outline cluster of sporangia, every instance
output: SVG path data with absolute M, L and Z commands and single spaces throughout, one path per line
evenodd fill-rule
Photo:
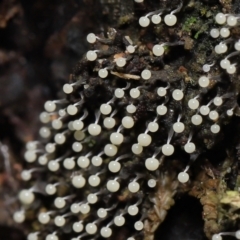
M 45 105 L 45 111 L 40 114 L 40 121 L 46 125 L 40 129 L 40 136 L 45 140 L 27 143 L 25 157 L 28 168 L 22 171 L 21 175 L 28 188 L 20 191 L 19 199 L 23 207 L 14 213 L 14 220 L 19 223 L 33 221 L 35 232 L 29 232 L 28 240 L 89 239 L 100 239 L 115 236 L 125 226 L 128 230 L 128 240 L 144 239 L 144 221 L 148 217 L 144 202 L 149 201 L 149 194 L 157 190 L 159 182 L 159 174 L 165 161 L 171 161 L 175 153 L 181 151 L 190 159 L 206 147 L 203 141 L 203 128 L 209 138 L 216 138 L 221 132 L 222 118 L 231 120 L 236 105 L 235 96 L 217 85 L 220 77 L 211 75 L 211 67 L 219 65 L 230 74 L 236 73 L 237 63 L 230 60 L 240 53 L 240 39 L 229 38 L 231 29 L 239 24 L 239 16 L 218 13 L 215 18 L 217 24 L 225 26 L 219 30 L 213 28 L 210 33 L 212 38 L 225 38 L 214 48 L 219 57 L 212 63 L 206 63 L 202 68 L 202 76 L 193 80 L 198 83 L 190 90 L 184 78 L 176 82 L 167 82 L 152 75 L 159 69 L 138 55 L 143 46 L 131 41 L 131 37 L 122 35 L 114 29 L 110 38 L 99 37 L 92 33 L 87 36 L 87 40 L 94 48 L 98 46 L 99 50 L 91 50 L 86 53 L 86 57 L 80 62 L 77 76 L 72 83 L 66 84 L 62 87 L 67 98 L 61 100 L 47 101 Z M 151 12 L 139 19 L 140 28 L 146 28 L 150 25 L 164 24 L 170 27 L 177 23 L 176 13 L 180 11 L 182 6 L 167 14 L 162 10 Z M 167 48 L 179 46 L 179 42 L 166 42 L 153 45 L 151 50 L 144 48 L 153 59 L 163 59 Z M 183 184 L 189 181 L 189 164 L 178 174 L 178 181 Z M 221 233 L 213 236 L 212 240 L 220 240 L 222 235 L 233 234 L 240 240 L 240 230 L 235 233 Z M 164 13 L 164 23 L 160 19 Z M 37 216 L 38 224 L 32 215 Z M 144 0 L 135 0 L 137 4 Z M 235 49 L 229 54 L 228 49 Z M 135 63 L 135 70 L 130 70 Z M 187 140 L 179 142 L 179 138 Z

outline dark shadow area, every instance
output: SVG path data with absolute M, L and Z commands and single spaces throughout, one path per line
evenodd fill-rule
M 0 239 L 3 240 L 25 240 L 25 238 L 23 232 L 18 229 L 6 226 L 4 226 L 0 225 Z
M 180 199 L 176 200 L 176 204 L 173 207 L 169 212 L 163 224 L 159 228 L 156 233 L 155 238 L 157 240 L 196 240 L 207 240 L 203 231 L 203 225 L 204 223 L 202 219 L 202 207 L 197 199 L 185 196 Z

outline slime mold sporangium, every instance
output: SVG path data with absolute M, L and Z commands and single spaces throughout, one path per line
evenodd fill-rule
M 238 153 L 236 148 L 239 144 L 239 97 L 240 15 L 226 3 L 203 1 L 165 1 L 130 0 L 115 2 L 118 10 L 112 15 L 116 24 L 106 30 L 88 34 L 86 38 L 89 44 L 89 49 L 75 67 L 69 78 L 69 82 L 63 85 L 62 99 L 47 101 L 44 106 L 45 110 L 40 114 L 40 120 L 44 124 L 39 131 L 41 140 L 27 143 L 25 155 L 26 167 L 21 174 L 25 187 L 19 193 L 20 209 L 14 213 L 14 221 L 29 224 L 28 240 L 95 239 L 114 239 L 123 232 L 128 240 L 146 240 L 161 239 L 154 234 L 164 220 L 176 197 L 187 193 L 199 199 L 203 207 L 204 231 L 209 239 L 224 239 L 226 235 L 232 235 L 240 240 L 239 225 L 239 200 Z

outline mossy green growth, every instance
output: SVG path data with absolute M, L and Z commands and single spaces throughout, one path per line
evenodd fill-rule
M 209 25 L 208 24 L 204 24 L 204 26 L 203 24 L 198 32 L 197 30 L 197 32 L 194 36 L 195 39 L 198 39 L 199 35 L 200 34 L 207 31 L 209 27 Z
M 185 22 L 183 24 L 182 30 L 186 32 L 190 33 L 193 28 L 193 24 L 194 26 L 197 21 L 197 18 L 192 16 L 188 18 L 187 18 Z

